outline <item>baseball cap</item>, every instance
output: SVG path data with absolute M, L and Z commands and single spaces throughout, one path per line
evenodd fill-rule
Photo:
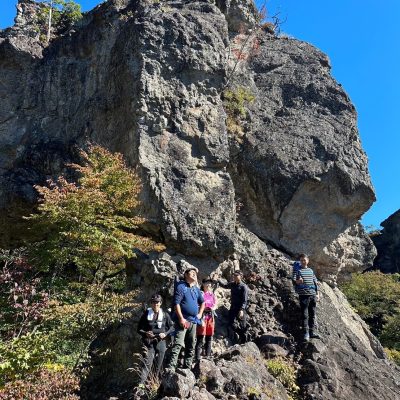
M 181 267 L 184 267 L 184 274 L 192 270 L 196 271 L 197 274 L 198 272 L 198 268 L 192 265 L 186 261 L 182 260 L 181 261 L 180 263 Z
M 162 298 L 161 295 L 157 294 L 153 294 L 151 298 L 151 302 L 162 302 Z

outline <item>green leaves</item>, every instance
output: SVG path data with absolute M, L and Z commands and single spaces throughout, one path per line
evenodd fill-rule
M 393 350 L 400 350 L 400 274 L 386 274 L 376 271 L 360 274 L 353 274 L 351 281 L 343 285 L 342 289 L 351 304 L 357 312 L 368 324 L 374 334 L 378 336 L 383 345 L 387 346 Z
M 138 197 L 141 190 L 140 179 L 134 171 L 126 166 L 121 154 L 113 154 L 99 146 L 89 146 L 88 152 L 80 151 L 83 161 L 82 165 L 74 164 L 69 166 L 79 173 L 80 177 L 77 183 L 71 183 L 61 176 L 55 181 L 49 181 L 48 186 L 35 186 L 41 198 L 37 214 L 32 214 L 27 218 L 32 221 L 32 229 L 41 231 L 45 239 L 30 246 L 30 253 L 36 265 L 50 269 L 58 265 L 72 264 L 78 267 L 80 273 L 89 280 L 103 279 L 109 274 L 113 274 L 124 267 L 126 258 L 134 257 L 134 248 L 139 248 L 144 251 L 162 248 L 148 238 L 135 233 L 145 220 L 140 216 L 140 202 Z
M 244 134 L 244 128 L 243 123 L 247 116 L 248 112 L 246 107 L 255 100 L 255 96 L 247 89 L 243 87 L 238 87 L 231 90 L 226 89 L 223 93 L 223 100 L 224 108 L 226 112 L 227 116 L 226 123 L 227 129 L 229 134 L 233 136 L 238 143 L 242 143 L 243 138 Z
M 52 344 L 47 334 L 36 331 L 19 337 L 7 342 L 0 340 L 0 385 L 4 385 L 7 381 L 21 378 L 44 365 L 45 363 L 54 359 L 55 355 L 51 345 Z

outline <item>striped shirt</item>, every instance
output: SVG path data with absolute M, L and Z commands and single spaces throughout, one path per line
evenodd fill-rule
M 293 271 L 293 275 L 292 279 L 295 281 L 301 277 L 303 280 L 303 282 L 299 284 L 296 283 L 295 288 L 296 286 L 296 292 L 300 295 L 316 295 L 317 291 L 317 280 L 314 273 L 312 269 L 308 267 L 302 268 L 296 271 Z

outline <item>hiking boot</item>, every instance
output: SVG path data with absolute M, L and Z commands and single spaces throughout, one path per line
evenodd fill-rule
M 305 342 L 308 342 L 310 340 L 310 336 L 308 332 L 305 333 L 303 338 Z
M 321 338 L 318 334 L 318 333 L 311 331 L 310 332 L 310 338 L 315 339 L 321 339 Z

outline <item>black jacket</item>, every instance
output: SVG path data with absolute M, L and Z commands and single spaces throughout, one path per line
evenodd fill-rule
M 221 287 L 231 290 L 231 305 L 230 310 L 239 310 L 243 309 L 244 311 L 247 307 L 248 299 L 248 291 L 249 291 L 248 287 L 245 283 L 241 282 L 239 284 L 232 282 L 227 283 L 221 280 L 217 281 Z
M 144 340 L 146 337 L 146 332 L 150 331 L 157 335 L 161 333 L 165 333 L 167 335 L 171 334 L 174 330 L 174 326 L 170 316 L 166 311 L 163 311 L 163 317 L 161 323 L 161 327 L 158 327 L 158 323 L 157 318 L 152 320 L 148 320 L 147 318 L 149 310 L 146 310 L 142 315 L 139 321 L 137 331 L 142 337 Z

